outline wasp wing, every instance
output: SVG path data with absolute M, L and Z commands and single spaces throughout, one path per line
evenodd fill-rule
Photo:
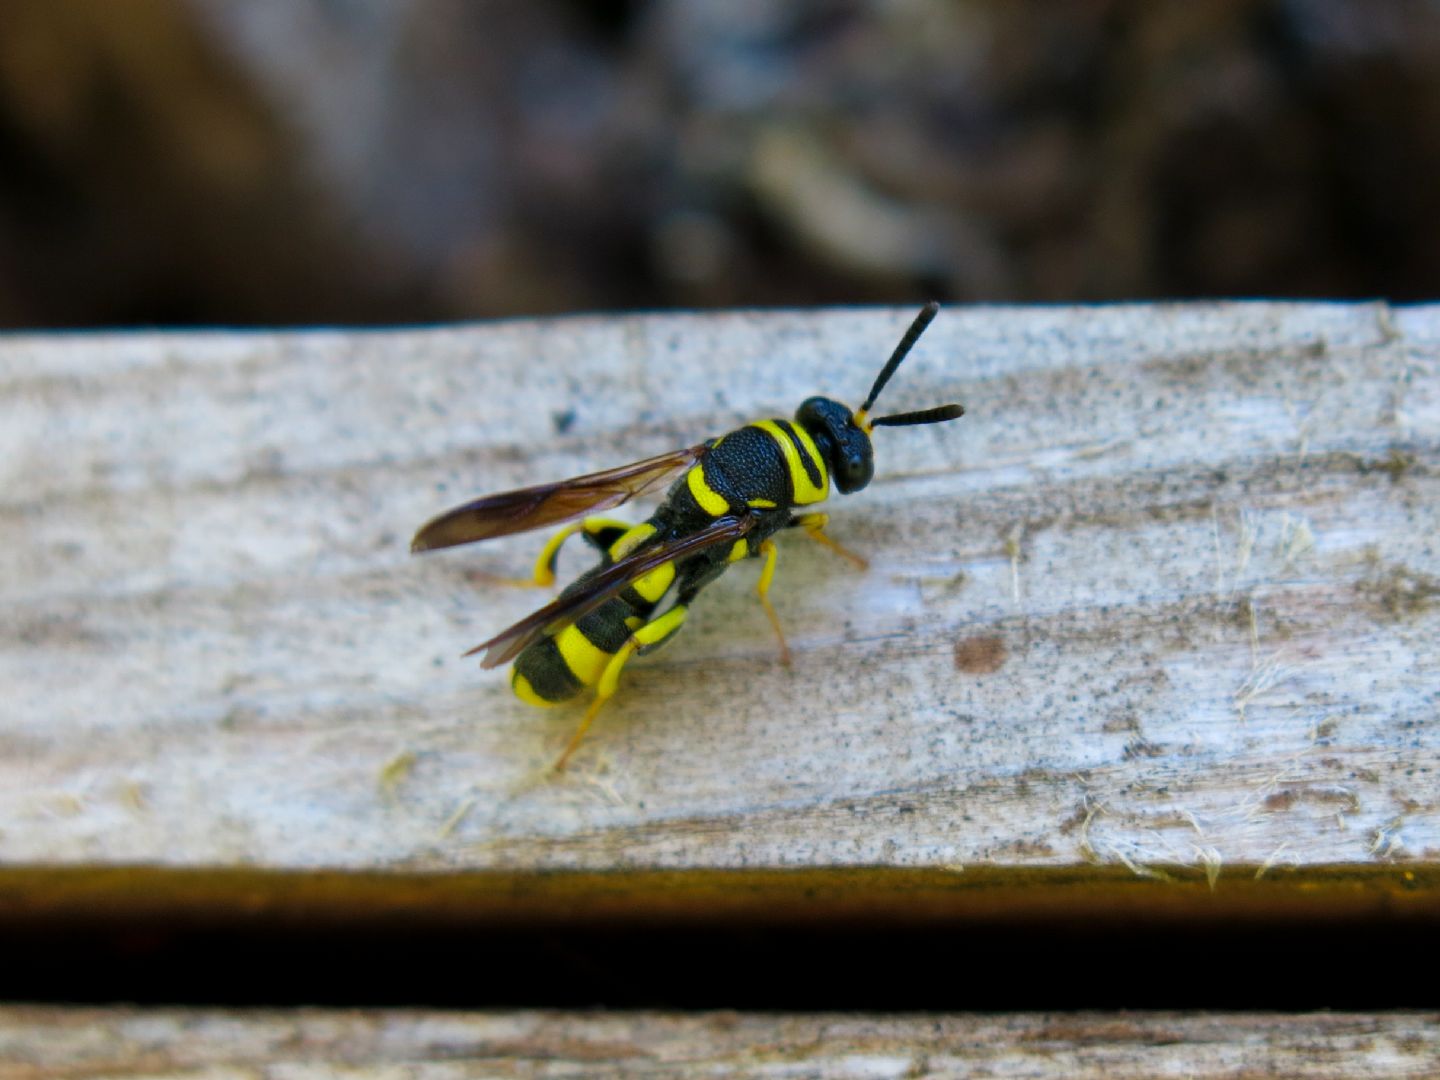
M 421 552 L 475 542 L 557 524 L 582 515 L 619 506 L 637 496 L 653 491 L 698 460 L 707 448 L 705 443 L 616 468 L 557 482 L 505 492 L 477 499 L 441 514 L 421 527 L 412 541 L 411 552 Z
M 605 567 L 556 599 L 489 640 L 468 651 L 465 656 L 483 653 L 480 667 L 489 669 L 505 664 L 542 636 L 574 622 L 616 595 L 633 582 L 666 562 L 682 560 L 719 544 L 730 543 L 745 536 L 755 524 L 756 514 L 721 517 L 697 532 L 643 548 L 613 564 Z

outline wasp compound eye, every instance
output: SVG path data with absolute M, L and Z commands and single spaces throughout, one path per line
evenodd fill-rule
M 866 487 L 873 477 L 874 469 L 873 453 L 869 438 L 859 428 L 852 428 L 850 441 L 852 445 L 846 447 L 836 464 L 836 485 L 842 493 L 852 493 Z

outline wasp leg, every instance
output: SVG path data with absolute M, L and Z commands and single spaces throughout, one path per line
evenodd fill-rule
M 557 563 L 560 550 L 567 539 L 581 532 L 591 544 L 603 552 L 618 538 L 633 527 L 629 523 L 618 520 L 598 517 L 588 517 L 561 528 L 547 541 L 536 559 L 531 578 L 515 578 L 476 572 L 471 576 L 490 583 L 518 587 L 550 588 L 555 584 Z
M 791 664 L 791 656 L 778 617 L 768 597 L 768 592 L 773 580 L 778 550 L 777 546 L 772 539 L 768 538 L 760 544 L 757 554 L 765 557 L 765 563 L 761 573 L 757 587 L 757 593 L 779 642 L 781 653 L 781 663 L 787 667 Z
M 685 620 L 688 609 L 685 605 L 677 603 L 665 612 L 634 632 L 608 662 L 597 685 L 595 696 L 581 722 L 553 767 L 555 772 L 563 771 L 568 760 L 583 740 L 604 703 L 616 692 L 621 671 L 632 655 L 648 653 L 659 647 L 678 631 Z
M 829 521 L 829 514 L 816 512 L 793 516 L 786 527 L 802 527 L 809 537 L 845 558 L 862 570 L 868 569 L 869 563 L 864 557 L 847 549 L 825 534 L 824 530 Z

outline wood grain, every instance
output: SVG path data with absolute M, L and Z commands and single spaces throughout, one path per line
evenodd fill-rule
M 0 341 L 0 851 L 10 900 L 52 875 L 132 867 L 239 875 L 322 870 L 384 875 L 585 873 L 886 872 L 949 880 L 1181 881 L 1218 895 L 1282 880 L 1432 907 L 1440 880 L 1440 547 L 1440 307 L 1257 304 L 944 310 L 883 400 L 889 411 L 963 400 L 970 415 L 948 426 L 878 431 L 876 482 L 831 504 L 833 536 L 872 557 L 866 574 L 801 538 L 783 546 L 774 595 L 796 662 L 781 668 L 747 565 L 709 589 L 672 645 L 635 665 L 566 777 L 544 775 L 579 711 L 530 709 L 457 654 L 535 607 L 541 594 L 492 586 L 477 575 L 524 575 L 541 537 L 523 537 L 411 559 L 405 546 L 420 521 L 465 497 L 635 460 L 794 406 L 814 391 L 858 398 L 912 312 L 864 311 L 583 318 L 408 331 L 11 336 Z
M 328 1011 L 264 1012 L 0 1008 L 0 1080 L 76 1080 L 103 1076 L 190 1077 L 194 1076 L 416 1078 L 681 1076 L 849 1078 L 978 1077 L 1058 1077 L 1101 1080 L 1178 1075 L 1200 1079 L 1276 1076 L 1321 1079 L 1431 1077 L 1440 1054 L 1440 1018 L 1433 1014 L 1188 1015 L 1111 1013 L 919 1016 L 696 1014 L 457 1013 Z

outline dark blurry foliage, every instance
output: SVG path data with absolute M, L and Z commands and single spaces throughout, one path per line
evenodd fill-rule
M 1440 281 L 1440 4 L 1355 0 L 1199 0 L 1170 4 L 1100 0 L 791 0 L 603 0 L 6 0 L 0 7 L 0 321 L 9 326 L 136 323 L 385 322 L 589 309 L 947 300 L 1059 301 L 1251 295 L 1435 297 Z
M 398 318 L 426 298 L 416 289 L 412 298 L 370 268 L 359 224 L 342 226 L 344 207 L 304 172 L 304 145 L 287 133 L 246 72 L 180 3 L 5 0 L 0 5 L 0 321 L 7 325 L 56 326 L 134 323 L 296 321 L 364 317 L 370 304 L 380 317 Z

